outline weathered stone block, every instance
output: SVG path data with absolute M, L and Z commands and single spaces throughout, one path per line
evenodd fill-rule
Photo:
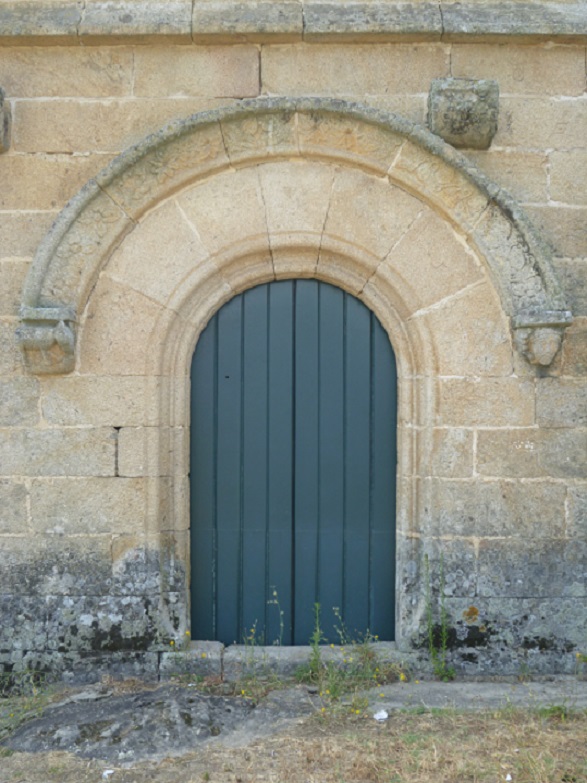
M 500 114 L 498 130 L 494 140 L 495 146 L 518 147 L 529 149 L 582 149 L 587 131 L 587 100 L 581 98 L 566 100 L 529 95 L 527 96 L 507 96 L 500 98 Z
M 13 534 L 23 534 L 27 532 L 29 527 L 28 523 L 27 502 L 27 491 L 24 485 L 16 480 L 0 480 L 0 496 L 2 499 L 2 504 L 0 512 L 0 535 Z
M 582 149 L 567 151 L 553 151 L 550 156 L 551 167 L 550 180 L 550 191 L 552 200 L 569 204 L 587 205 L 587 190 L 584 185 L 587 178 L 587 150 Z
M 569 487 L 568 494 L 569 499 L 568 506 L 567 535 L 571 538 L 583 541 L 587 539 L 587 484 L 580 484 Z
M 433 480 L 429 484 L 429 531 L 430 535 L 447 536 L 498 537 L 512 539 L 562 538 L 565 534 L 565 506 L 566 488 L 559 482 L 484 481 L 477 479 L 473 481 Z
M 519 477 L 532 477 L 549 476 L 555 478 L 583 478 L 587 470 L 587 430 L 583 429 L 542 430 L 524 429 L 516 429 L 507 431 L 478 431 L 477 470 L 481 475 Z
M 108 162 L 108 158 L 97 156 L 76 157 L 53 155 L 45 157 L 18 155 L 0 155 L 0 178 L 3 184 L 0 194 L 0 210 L 51 210 L 63 207 L 70 197 L 74 195 L 87 180 Z
M 532 381 L 522 381 L 516 378 L 489 378 L 485 379 L 449 378 L 440 380 L 438 389 L 439 405 L 437 425 L 452 426 L 530 426 L 534 423 L 535 415 L 534 385 Z
M 181 647 L 183 640 L 175 640 L 174 651 L 161 653 L 160 658 L 159 670 L 161 679 L 165 680 L 187 675 L 203 677 L 221 677 L 223 673 L 222 668 L 223 645 L 218 642 L 197 641 L 190 643 L 186 650 Z
M 187 435 L 183 427 L 170 428 L 142 427 L 124 427 L 119 431 L 118 446 L 118 467 L 120 476 L 163 476 L 174 475 L 174 465 L 188 465 L 188 457 L 186 449 L 189 448 Z
M 387 255 L 393 246 L 408 229 L 423 208 L 420 202 L 400 189 L 357 170 L 346 170 L 338 173 L 335 179 L 324 232 L 330 236 L 344 241 L 364 252 L 375 252 L 382 259 Z
M 563 354 L 562 359 L 563 371 L 565 375 L 574 376 L 587 376 L 587 318 L 580 317 L 576 317 L 572 325 L 565 332 L 565 338 L 563 344 Z M 587 315 L 587 307 L 585 311 Z
M 112 569 L 109 538 L 95 537 L 83 540 L 78 537 L 40 536 L 3 536 L 0 554 L 0 593 L 20 595 L 34 595 L 38 598 L 51 595 L 86 596 L 108 595 L 112 580 Z
M 540 427 L 587 427 L 587 379 L 576 380 L 565 378 L 545 378 L 538 380 L 536 388 L 537 422 Z
M 135 73 L 134 96 L 147 97 L 199 96 L 222 98 L 234 98 L 252 97 L 259 94 L 259 56 L 255 46 L 210 47 L 188 47 L 175 49 L 171 58 L 166 47 L 146 47 L 135 51 Z
M 249 163 L 256 158 L 263 161 L 269 156 L 282 157 L 297 157 L 299 153 L 297 134 L 297 116 L 292 112 L 288 111 L 276 113 L 251 111 L 245 116 L 238 116 L 232 120 L 228 118 L 221 121 L 223 143 L 232 165 L 237 166 L 242 162 Z
M 428 106 L 428 125 L 430 130 L 457 148 L 488 149 L 497 130 L 499 110 L 499 88 L 497 82 L 490 80 L 480 80 L 447 78 L 433 80 L 430 90 Z
M 21 301 L 21 295 L 23 283 L 27 272 L 29 268 L 29 260 L 26 258 L 5 258 L 0 261 L 0 315 L 9 316 L 17 316 Z
M 132 52 L 130 48 L 114 47 L 14 47 L 0 49 L 0 83 L 10 96 L 17 98 L 60 97 L 106 97 L 130 95 L 132 86 Z M 56 16 L 62 4 L 56 4 L 54 8 Z M 81 109 L 81 104 L 74 104 L 77 109 Z
M 418 475 L 423 476 L 430 475 L 451 478 L 466 478 L 473 475 L 473 449 L 474 435 L 472 430 L 456 428 L 440 428 L 432 430 L 431 439 L 428 432 L 419 432 L 419 444 L 417 451 L 419 459 L 417 470 Z
M 485 151 L 469 150 L 466 155 L 489 177 L 497 184 L 504 188 L 516 199 L 522 202 L 547 203 L 547 170 L 548 158 L 546 153 L 539 153 L 515 150 L 492 149 Z
M 337 44 L 300 44 L 264 47 L 261 54 L 262 62 L 262 93 L 281 95 L 345 95 L 422 93 L 427 91 L 431 80 L 441 74 L 448 74 L 449 63 L 448 50 L 445 46 L 437 44 L 414 46 L 404 44 L 390 45 L 373 44 L 368 47 L 352 44 L 343 45 Z
M 554 269 L 574 316 L 587 316 L 587 263 L 581 258 L 574 259 L 556 258 L 552 261 Z M 573 229 L 577 231 L 576 238 L 581 243 L 581 238 L 578 233 L 578 225 Z M 570 339 L 579 342 L 578 350 L 580 350 L 581 337 Z M 567 335 L 572 333 L 572 329 L 565 331 Z
M 119 152 L 142 141 L 148 134 L 155 132 L 168 123 L 185 118 L 199 111 L 208 110 L 233 103 L 233 99 L 221 99 L 183 97 L 167 99 L 124 99 L 64 101 L 54 99 L 42 100 L 20 100 L 14 118 L 13 148 L 20 152 L 85 153 L 91 152 L 108 153 Z M 109 161 L 104 158 L 104 165 Z
M 30 490 L 31 520 L 33 529 L 38 533 L 61 535 L 89 535 L 141 531 L 144 524 L 146 497 L 146 486 L 142 479 L 117 478 L 73 478 L 33 479 Z
M 472 79 L 492 79 L 498 82 L 501 93 L 526 95 L 583 96 L 585 79 L 582 55 L 579 47 L 522 46 L 511 43 L 507 46 L 492 44 L 472 44 L 465 45 L 454 43 L 451 52 L 451 72 L 454 77 Z M 538 14 L 540 6 L 536 4 L 534 12 Z
M 44 420 L 51 425 L 87 425 L 120 427 L 157 424 L 158 416 L 157 379 L 143 376 L 106 376 L 90 377 L 80 376 L 58 377 L 43 377 L 41 407 Z
M 529 538 L 524 540 L 491 541 L 481 540 L 479 544 L 479 575 L 478 596 L 483 597 L 553 597 L 564 596 L 582 598 L 586 596 L 585 572 L 586 568 L 585 555 L 585 547 L 577 549 L 577 543 L 570 545 L 567 541 L 556 539 L 539 541 Z
M 6 380 L 0 380 L 0 426 L 10 427 L 36 425 L 39 421 L 39 384 L 37 379 L 29 377 L 23 377 Z
M 31 212 L 7 211 L 0 214 L 0 255 L 4 257 L 29 257 L 33 255 L 39 243 L 56 216 L 54 211 L 36 211 L 32 210 Z
M 207 1 L 194 3 L 192 22 L 194 42 L 223 41 L 266 41 L 269 36 L 272 41 L 300 40 L 304 25 L 302 5 L 298 2 L 233 2 L 213 2 Z
M 0 439 L 0 475 L 49 476 L 114 476 L 115 460 L 115 432 L 110 428 L 80 429 L 2 429 Z
M 432 595 L 437 597 L 442 581 L 444 585 L 444 595 L 449 596 L 473 596 L 477 594 L 477 564 L 474 543 L 464 539 L 452 539 L 446 540 L 429 538 L 423 544 L 422 548 L 429 558 L 428 574 L 424 561 L 420 565 L 417 580 L 418 586 L 424 592 L 425 585 L 429 584 Z
M 405 41 L 413 37 L 419 41 L 426 40 L 438 40 L 442 32 L 442 20 L 440 8 L 431 3 L 399 3 L 377 2 L 358 3 L 336 2 L 304 2 L 304 40 L 313 41 L 328 41 L 344 39 L 350 41 L 368 40 L 370 42 L 380 40 L 391 41 L 397 36 L 398 40 Z
M 6 96 L 4 91 L 0 86 L 0 153 L 6 152 L 10 147 L 11 141 L 12 117 L 10 105 L 6 100 Z
M 77 29 L 81 19 L 82 3 L 78 0 L 73 2 L 48 2 L 36 3 L 24 2 L 4 4 L 0 9 L 0 42 L 12 43 L 17 36 L 19 44 L 33 38 L 37 44 L 42 42 L 53 44 L 67 43 L 77 36 Z
M 23 356 L 19 345 L 16 339 L 15 332 L 17 323 L 13 318 L 0 320 L 0 374 L 7 375 L 22 374 L 24 370 L 23 363 Z
M 164 2 L 139 4 L 126 0 L 113 0 L 94 2 L 90 0 L 84 4 L 78 32 L 81 40 L 91 38 L 93 44 L 120 40 L 125 42 L 143 42 L 151 36 L 163 37 L 173 43 L 191 43 L 191 15 L 192 3 L 188 0 L 168 0 Z

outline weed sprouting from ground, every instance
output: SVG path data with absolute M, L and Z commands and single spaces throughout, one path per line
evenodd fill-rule
M 440 583 L 439 587 L 440 601 L 440 618 L 438 634 L 435 629 L 433 611 L 430 566 L 428 555 L 425 555 L 426 618 L 428 647 L 435 675 L 442 681 L 452 681 L 456 675 L 454 668 L 448 665 L 447 661 L 449 633 L 448 614 L 446 610 L 444 592 L 445 588 L 444 571 L 444 558 L 440 557 Z

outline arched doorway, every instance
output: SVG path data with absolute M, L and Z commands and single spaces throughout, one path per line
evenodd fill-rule
M 342 624 L 353 635 L 369 632 L 387 640 L 394 639 L 396 418 L 396 361 L 387 335 L 374 315 L 356 298 L 329 284 L 313 280 L 288 280 L 257 286 L 233 298 L 216 313 L 201 336 L 192 362 L 191 479 L 191 589 L 193 638 L 233 643 L 253 635 L 259 643 L 307 644 L 312 631 L 314 603 L 320 603 L 323 629 L 329 641 L 337 641 L 336 626 Z

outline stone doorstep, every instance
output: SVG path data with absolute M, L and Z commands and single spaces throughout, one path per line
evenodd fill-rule
M 269 646 L 231 645 L 227 647 L 218 642 L 202 642 L 194 641 L 186 649 L 160 653 L 159 674 L 161 680 L 180 675 L 192 675 L 208 677 L 222 677 L 224 681 L 234 682 L 244 675 L 265 675 L 269 674 L 287 677 L 292 676 L 298 668 L 309 662 L 312 648 L 308 646 Z M 377 642 L 372 645 L 372 649 L 381 661 L 394 662 L 410 668 L 416 663 L 416 655 L 399 651 L 395 642 Z M 352 663 L 353 651 L 352 646 L 326 645 L 320 647 L 321 657 L 324 662 L 331 662 L 344 666 Z M 421 668 L 420 661 L 417 668 Z

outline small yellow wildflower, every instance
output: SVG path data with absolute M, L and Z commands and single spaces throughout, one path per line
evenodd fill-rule
M 401 682 L 405 682 L 407 679 L 406 675 L 402 672 L 401 671 L 399 678 Z
M 241 695 L 244 696 L 245 694 L 245 690 L 243 690 L 245 689 L 241 690 Z
M 325 712 L 326 710 L 325 706 L 324 708 L 323 706 L 321 709 L 321 712 Z
M 415 685 L 416 684 L 418 684 L 421 682 L 418 680 L 414 680 Z
M 360 714 L 360 710 L 356 709 L 358 710 L 355 710 L 355 714 L 359 715 Z
M 201 658 L 205 659 L 206 657 L 207 659 L 207 655 L 204 651 L 201 655 Z
M 171 645 L 169 646 L 174 646 L 175 643 L 174 640 L 170 640 L 169 644 Z
M 186 630 L 185 635 L 189 637 L 191 635 L 189 630 Z
M 382 698 L 384 698 L 385 693 L 384 695 L 384 693 L 381 693 L 378 695 Z

